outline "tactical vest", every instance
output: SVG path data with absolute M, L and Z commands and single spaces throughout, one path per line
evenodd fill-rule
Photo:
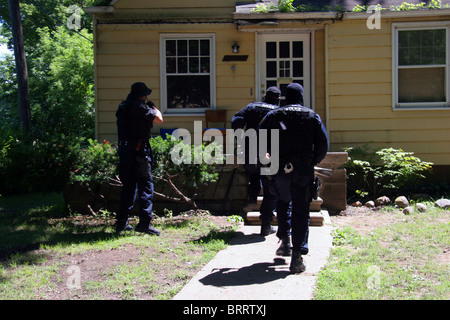
M 119 142 L 124 141 L 135 141 L 148 142 L 151 135 L 151 129 L 153 125 L 152 121 L 138 117 L 137 114 L 139 108 L 145 107 L 145 103 L 141 101 L 137 100 L 125 100 L 120 104 L 116 113 L 117 120 L 118 134 Z
M 247 129 L 251 128 L 256 129 L 264 118 L 268 112 L 269 112 L 278 108 L 278 106 L 276 105 L 269 104 L 265 102 L 253 102 L 250 107 L 246 114 L 245 119 L 247 123 Z
M 300 105 L 287 105 L 276 110 L 273 114 L 273 123 L 277 124 L 279 131 L 279 144 L 280 159 L 281 161 L 300 162 L 304 162 L 308 163 L 312 161 L 314 154 L 314 135 L 317 122 L 314 111 Z

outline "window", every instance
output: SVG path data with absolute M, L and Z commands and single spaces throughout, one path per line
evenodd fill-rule
M 448 85 L 448 65 L 447 61 L 448 35 L 448 26 L 437 26 L 423 25 L 423 27 L 408 27 L 404 25 L 394 27 L 394 55 L 393 76 L 394 108 L 418 108 L 447 107 L 449 98 Z
M 161 101 L 162 107 L 165 113 L 201 113 L 211 108 L 214 103 L 215 95 L 215 84 L 214 35 L 162 35 L 160 43 L 161 49 Z

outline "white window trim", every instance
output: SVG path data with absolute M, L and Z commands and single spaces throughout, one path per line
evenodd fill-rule
M 450 56 L 448 48 L 450 48 L 450 21 L 440 21 L 438 22 L 393 23 L 392 26 L 392 107 L 394 111 L 405 110 L 450 110 L 450 90 L 449 86 L 450 82 Z M 407 30 L 443 29 L 441 28 L 446 28 L 446 44 L 447 46 L 446 65 L 436 65 L 433 67 L 446 67 L 445 86 L 446 97 L 447 101 L 443 102 L 431 102 L 409 103 L 398 103 L 398 71 L 399 67 L 398 62 L 398 32 Z M 421 66 L 419 65 L 415 68 L 426 67 L 430 68 L 434 66 Z
M 160 34 L 160 40 L 159 44 L 160 48 L 160 91 L 161 109 L 164 115 L 200 115 L 204 114 L 205 110 L 214 110 L 216 107 L 216 59 L 215 38 L 215 34 L 193 34 L 171 33 L 164 34 Z M 210 88 L 211 108 L 179 109 L 167 109 L 167 78 L 166 67 L 165 44 L 165 40 L 170 39 L 176 40 L 183 39 L 198 39 L 201 38 L 210 40 Z

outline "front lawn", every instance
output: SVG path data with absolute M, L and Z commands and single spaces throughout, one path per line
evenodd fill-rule
M 65 211 L 62 196 L 58 194 L 47 194 L 0 198 L 0 299 L 28 300 L 41 299 L 82 299 L 86 300 L 97 299 L 105 300 L 118 299 L 170 299 L 219 251 L 225 248 L 236 230 L 237 224 L 224 217 L 215 217 L 204 211 L 190 212 L 184 215 L 161 217 L 154 219 L 154 226 L 162 232 L 160 237 L 133 232 L 129 232 L 119 235 L 114 232 L 114 219 L 108 211 L 96 216 L 67 215 Z M 131 224 L 137 224 L 133 219 Z

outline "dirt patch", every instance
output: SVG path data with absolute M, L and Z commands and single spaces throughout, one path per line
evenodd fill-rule
M 46 296 L 46 299 L 55 300 L 78 299 L 83 299 L 87 297 L 88 293 L 83 288 L 83 284 L 89 281 L 93 282 L 104 281 L 108 278 L 108 273 L 113 267 L 125 262 L 131 264 L 137 261 L 143 250 L 133 245 L 125 245 L 120 248 L 112 248 L 108 250 L 95 251 L 91 251 L 81 254 L 70 254 L 58 259 L 62 266 L 59 270 L 56 282 L 56 288 L 52 289 Z M 120 296 L 104 291 L 101 295 L 102 299 L 111 300 L 120 299 Z M 47 261 L 47 264 L 54 263 L 56 258 Z M 79 282 L 75 279 L 79 275 Z
M 332 223 L 339 228 L 350 226 L 357 230 L 360 234 L 364 235 L 368 234 L 375 229 L 384 226 L 386 226 L 399 221 L 402 217 L 392 212 L 384 212 L 380 211 L 380 208 L 372 209 L 364 207 L 352 207 L 348 206 L 346 210 L 341 212 L 337 215 L 331 216 Z
M 161 252 L 161 248 L 149 246 L 141 247 L 134 244 L 124 244 L 119 247 L 105 250 L 91 250 L 78 254 L 59 254 L 55 256 L 48 254 L 48 258 L 44 265 L 58 265 L 57 274 L 51 280 L 51 285 L 39 294 L 43 299 L 56 300 L 76 299 L 85 300 L 93 299 L 93 293 L 101 300 L 121 300 L 129 298 L 124 296 L 124 292 L 115 292 L 104 287 L 97 289 L 92 288 L 95 284 L 111 280 L 114 276 L 117 269 L 123 267 L 133 269 L 133 267 L 142 268 L 142 262 L 150 259 L 159 260 L 164 259 L 168 263 L 158 263 L 156 268 L 149 267 L 148 271 L 153 277 L 155 287 L 175 288 L 194 276 L 201 266 L 195 266 L 196 260 L 181 262 L 176 253 L 172 251 L 178 244 L 196 240 L 196 236 L 181 239 L 171 235 L 170 242 L 163 238 L 164 234 L 159 238 L 152 238 L 167 242 L 167 251 Z M 104 221 L 100 219 L 83 216 L 50 220 L 51 225 L 62 223 L 84 226 L 97 226 L 114 224 L 114 220 Z M 213 224 L 220 230 L 228 230 L 235 224 L 225 216 L 217 216 L 206 214 L 198 213 L 195 217 L 205 219 Z M 139 284 L 133 284 L 132 298 L 143 300 L 154 299 L 158 292 L 152 292 L 147 288 L 150 281 L 143 283 L 141 289 Z M 187 214 L 182 216 L 176 216 L 171 218 L 154 220 L 154 225 L 157 229 L 159 224 L 182 225 L 187 219 L 193 219 L 192 215 Z M 200 250 L 187 253 L 191 257 L 200 256 L 204 253 Z M 176 264 L 184 264 L 177 275 Z M 120 283 L 121 287 L 127 289 L 127 284 Z M 130 219 L 131 224 L 136 225 L 135 219 Z M 146 235 L 138 235 L 144 237 L 151 237 Z

